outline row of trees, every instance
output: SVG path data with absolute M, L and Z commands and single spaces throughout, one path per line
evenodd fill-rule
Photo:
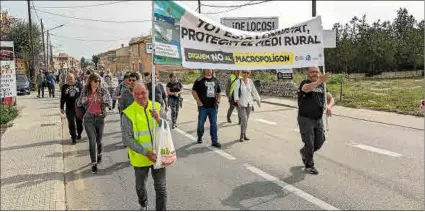
M 354 17 L 350 22 L 344 25 L 339 23 L 334 24 L 333 29 L 337 34 L 337 48 L 325 50 L 326 69 L 335 73 L 365 73 L 370 76 L 387 71 L 424 70 L 424 20 L 419 22 L 404 8 L 400 8 L 397 12 L 397 16 L 392 22 L 379 20 L 371 24 L 366 23 L 366 14 L 360 18 Z

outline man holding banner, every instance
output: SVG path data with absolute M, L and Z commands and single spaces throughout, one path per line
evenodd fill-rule
M 318 151 L 322 146 L 325 140 L 325 135 L 322 118 L 325 107 L 324 98 L 325 89 L 324 84 L 330 77 L 329 73 L 322 75 L 319 68 L 316 66 L 312 66 L 307 73 L 308 79 L 301 82 L 299 89 L 298 102 L 298 122 L 302 140 L 305 146 L 300 151 L 301 156 L 307 172 L 316 175 L 319 173 L 315 167 L 313 158 L 314 152 Z M 332 108 L 334 104 L 334 100 L 331 94 L 327 92 L 326 115 L 331 116 L 332 112 Z
M 218 142 L 217 129 L 217 119 L 218 107 L 220 102 L 221 96 L 221 91 L 218 79 L 212 76 L 212 70 L 206 69 L 204 72 L 204 77 L 198 79 L 194 82 L 192 90 L 192 94 L 196 101 L 198 105 L 198 119 L 197 132 L 198 138 L 197 142 L 202 144 L 202 137 L 204 133 L 204 124 L 208 116 L 210 123 L 210 134 L 212 142 L 212 146 L 219 148 L 221 148 L 221 144 Z

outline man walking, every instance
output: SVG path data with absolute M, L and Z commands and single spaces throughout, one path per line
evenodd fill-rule
M 122 111 L 124 110 L 134 102 L 134 97 L 132 93 L 133 91 L 133 89 L 136 83 L 139 79 L 139 76 L 135 73 L 130 73 L 128 76 L 128 84 L 127 86 L 123 86 L 119 92 L 120 92 L 120 96 L 118 96 L 119 102 L 118 108 L 120 112 L 120 116 L 122 116 Z
M 230 76 L 227 82 L 226 87 L 226 94 L 228 98 L 229 104 L 230 105 L 227 114 L 227 122 L 229 123 L 233 122 L 231 120 L 231 117 L 232 113 L 236 106 L 236 104 L 233 97 L 233 93 L 236 83 L 237 79 L 241 78 L 240 77 L 240 71 L 234 71 Z M 238 125 L 239 124 L 241 123 L 241 118 L 239 117 Z
M 83 130 L 82 120 L 78 119 L 76 116 L 75 107 L 75 103 L 81 92 L 81 88 L 76 84 L 74 75 L 70 73 L 67 77 L 67 84 L 63 85 L 61 89 L 60 104 L 61 113 L 66 115 L 68 122 L 68 126 L 70 135 L 72 140 L 72 144 L 76 144 L 76 140 L 81 139 L 81 135 Z M 66 103 L 66 113 L 64 110 L 64 106 Z
M 42 70 L 41 69 L 37 77 L 37 82 L 38 92 L 38 96 L 36 97 L 41 98 L 39 97 L 44 98 L 44 91 L 46 82 L 45 77 L 45 76 Z M 40 95 L 40 91 L 42 95 L 41 97 Z
M 220 104 L 221 94 L 220 96 L 221 91 L 218 79 L 212 76 L 212 70 L 208 69 L 204 69 L 204 76 L 199 78 L 194 82 L 192 90 L 192 94 L 198 105 L 198 121 L 197 132 L 198 138 L 197 142 L 202 144 L 202 139 L 204 132 L 204 126 L 207 116 L 210 123 L 210 134 L 212 142 L 212 146 L 219 148 L 221 148 L 221 144 L 218 142 L 217 127 L 217 117 L 219 102 Z
M 141 210 L 147 210 L 148 202 L 148 197 L 146 188 L 146 184 L 149 172 L 151 169 L 156 195 L 156 210 L 161 211 L 166 209 L 167 196 L 166 183 L 166 168 L 154 169 L 153 166 L 158 156 L 153 152 L 153 141 L 151 133 L 154 130 L 159 127 L 160 119 L 159 115 L 160 103 L 149 101 L 148 97 L 149 95 L 147 90 L 143 84 L 139 82 L 137 82 L 133 90 L 135 101 L 123 111 L 122 124 L 122 136 L 124 145 L 128 147 L 129 160 L 135 171 L 136 185 L 136 191 Z M 157 122 L 152 126 L 153 119 Z M 154 103 L 157 109 L 156 111 L 153 107 Z
M 300 151 L 305 168 L 305 170 L 309 173 L 317 175 L 319 173 L 315 167 L 313 158 L 314 152 L 318 151 L 322 146 L 325 140 L 325 136 L 322 117 L 325 105 L 324 83 L 330 78 L 330 74 L 326 74 L 322 75 L 319 68 L 316 66 L 310 68 L 307 75 L 308 79 L 301 82 L 298 95 L 298 123 L 300 130 L 301 136 L 304 146 Z M 326 113 L 329 117 L 332 113 L 332 108 L 334 104 L 334 100 L 330 93 L 326 93 L 326 102 L 327 100 Z

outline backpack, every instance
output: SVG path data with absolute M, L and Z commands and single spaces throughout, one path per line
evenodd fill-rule
M 234 93 L 231 93 L 233 94 L 229 97 L 230 103 L 231 104 L 235 106 L 237 106 L 237 104 L 235 100 L 234 99 Z M 231 83 L 233 84 L 233 82 L 234 82 L 238 79 L 239 79 L 240 86 L 238 90 L 239 92 L 239 99 L 241 96 L 241 90 L 242 82 L 240 78 L 237 78 Z

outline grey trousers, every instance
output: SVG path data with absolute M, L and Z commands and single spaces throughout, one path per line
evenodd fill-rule
M 148 180 L 149 169 L 151 169 L 151 173 L 153 178 L 154 183 L 154 187 L 156 194 L 156 211 L 165 211 L 166 209 L 167 200 L 166 179 L 166 169 L 164 168 L 158 169 L 154 169 L 152 165 L 148 167 L 134 167 L 135 172 L 136 186 L 136 191 L 138 198 L 139 204 L 143 207 L 147 207 L 148 203 L 148 197 L 146 188 L 147 178 Z
M 304 146 L 301 150 L 302 155 L 305 159 L 305 168 L 314 167 L 314 162 L 313 158 L 314 152 L 318 151 L 322 146 L 325 141 L 324 127 L 322 119 L 316 120 L 305 117 L 298 116 L 298 122 L 300 130 L 301 136 Z
M 239 117 L 241 121 L 241 134 L 245 134 L 246 132 L 247 127 L 248 123 L 249 116 L 251 111 L 251 107 L 243 107 L 241 106 L 238 110 Z
M 230 120 L 233 110 L 236 108 L 235 104 L 234 106 L 233 103 L 229 101 L 229 105 L 230 105 L 228 110 L 227 113 L 227 119 Z M 239 116 L 238 119 L 239 123 L 241 122 L 241 118 Z
M 87 112 L 84 117 L 84 125 L 89 141 L 89 151 L 92 164 L 93 163 L 97 162 L 97 155 L 102 153 L 102 141 L 104 126 L 104 116 L 94 115 Z

